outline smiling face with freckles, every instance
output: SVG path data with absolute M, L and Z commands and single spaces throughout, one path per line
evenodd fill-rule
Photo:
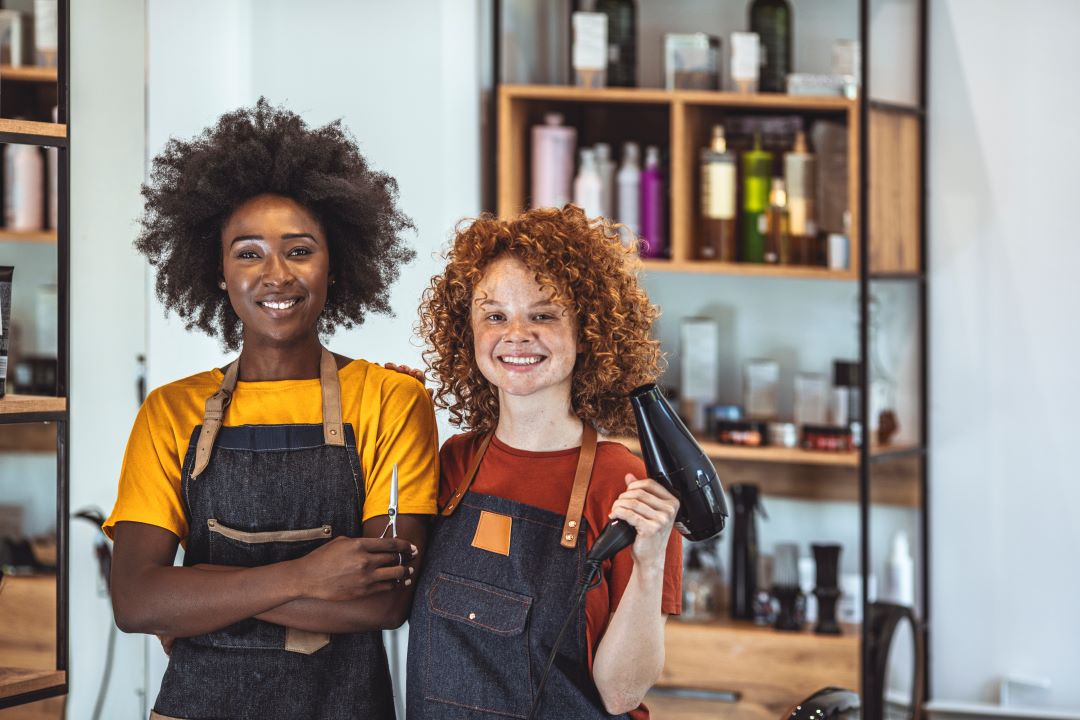
M 527 397 L 569 407 L 574 367 L 581 348 L 576 318 L 566 307 L 553 301 L 551 288 L 542 288 L 536 280 L 536 273 L 515 257 L 505 254 L 490 263 L 473 291 L 470 322 L 473 334 L 476 363 L 484 377 L 499 390 L 500 404 L 512 397 Z

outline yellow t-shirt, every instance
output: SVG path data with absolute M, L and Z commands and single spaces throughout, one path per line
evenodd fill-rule
M 357 359 L 339 370 L 343 420 L 353 426 L 365 488 L 362 520 L 387 513 L 393 464 L 399 465 L 399 514 L 435 514 L 438 482 L 438 438 L 433 406 L 425 389 L 415 378 Z M 116 522 L 131 521 L 164 527 L 186 542 L 189 527 L 181 492 L 181 468 L 194 427 L 202 424 L 205 401 L 219 389 L 224 375 L 216 368 L 160 387 L 149 394 L 138 414 L 128 442 L 121 471 L 117 502 L 103 529 L 111 539 Z M 316 379 L 238 383 L 224 417 L 224 426 L 322 423 L 320 380 Z

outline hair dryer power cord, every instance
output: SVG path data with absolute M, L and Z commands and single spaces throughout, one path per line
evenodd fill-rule
M 600 585 L 599 577 L 601 561 L 586 561 L 586 571 L 581 582 L 576 589 L 572 606 L 555 641 L 541 677 L 528 714 L 528 720 L 535 720 L 538 716 L 540 706 L 545 686 L 555 658 L 567 632 L 573 623 L 588 591 Z

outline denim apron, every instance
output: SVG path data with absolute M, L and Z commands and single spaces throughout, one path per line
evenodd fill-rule
M 207 400 L 203 425 L 194 429 L 182 470 L 182 491 L 190 528 L 184 562 L 187 567 L 202 563 L 250 567 L 300 558 L 336 536 L 361 537 L 364 493 L 353 427 L 342 423 L 340 387 L 334 357 L 323 348 L 320 369 L 324 423 L 309 425 L 258 425 L 222 427 L 222 420 L 235 388 L 239 362 L 232 363 L 217 394 Z M 380 720 L 394 717 L 391 683 L 381 635 L 378 631 L 332 635 L 297 630 L 251 618 L 203 635 L 176 639 L 151 718 L 254 720 L 318 719 L 333 720 Z
M 490 442 L 490 435 L 482 441 L 465 478 L 438 517 L 427 549 L 410 619 L 407 686 L 407 719 L 526 718 L 542 673 L 585 571 L 585 528 L 581 517 L 596 452 L 596 432 L 586 424 L 567 516 L 502 498 L 468 491 Z M 585 610 L 581 606 L 555 660 L 542 697 L 542 718 L 609 718 L 589 673 Z M 500 528 L 493 543 L 487 528 Z

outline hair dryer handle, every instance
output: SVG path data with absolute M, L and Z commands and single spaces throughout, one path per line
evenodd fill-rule
M 599 563 L 612 557 L 619 551 L 633 543 L 636 537 L 636 532 L 630 524 L 624 521 L 616 519 L 611 521 L 599 536 L 587 556 L 587 561 Z

